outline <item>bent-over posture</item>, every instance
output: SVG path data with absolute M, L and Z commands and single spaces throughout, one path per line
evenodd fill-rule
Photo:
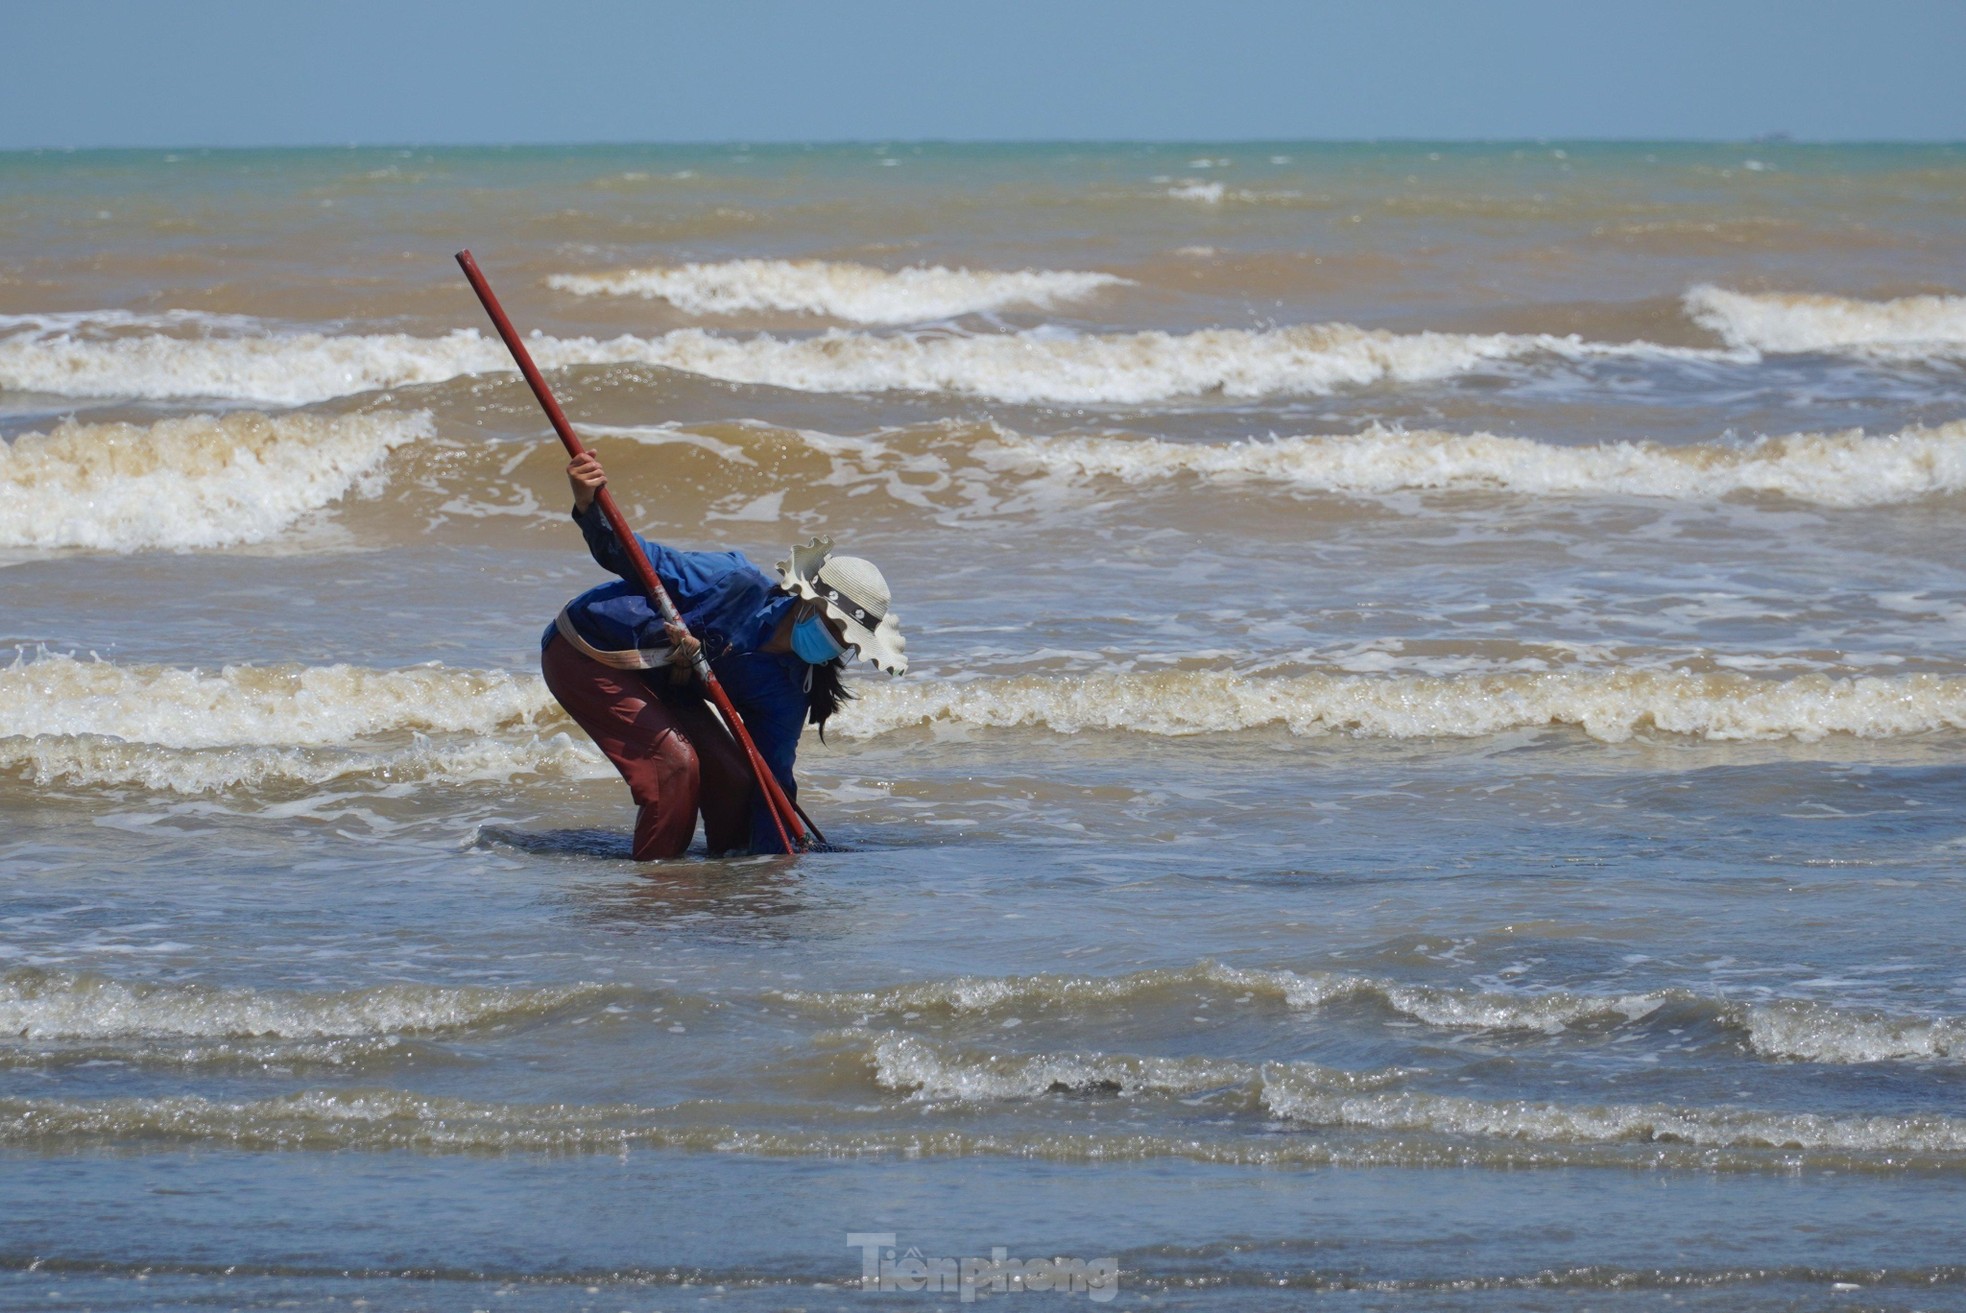
M 639 808 L 632 851 L 636 861 L 675 857 L 688 848 L 700 809 L 711 854 L 780 851 L 776 828 L 741 749 L 696 686 L 689 670 L 699 643 L 762 756 L 789 797 L 797 796 L 793 768 L 799 737 L 806 722 L 821 727 L 848 697 L 843 668 L 857 655 L 896 675 L 906 672 L 905 646 L 883 574 L 864 558 L 834 555 L 827 539 L 792 548 L 775 581 L 738 552 L 685 552 L 637 538 L 688 629 L 668 626 L 634 580 L 629 560 L 595 501 L 606 475 L 591 450 L 568 464 L 574 515 L 596 562 L 621 578 L 591 589 L 568 602 L 542 637 L 542 669 L 548 689 L 618 768 Z

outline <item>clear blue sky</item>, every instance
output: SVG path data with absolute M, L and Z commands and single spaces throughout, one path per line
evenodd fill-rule
M 1966 140 L 1966 2 L 1958 0 L 961 0 L 33 0 L 0 0 L 8 69 L 0 81 L 0 147 L 944 139 L 1743 138 L 1774 130 L 1825 140 Z

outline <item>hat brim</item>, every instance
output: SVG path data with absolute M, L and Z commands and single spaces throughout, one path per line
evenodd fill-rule
M 818 602 L 830 618 L 839 622 L 849 644 L 858 649 L 859 657 L 896 676 L 906 674 L 908 662 L 897 615 L 890 611 L 873 627 L 867 626 L 818 593 L 811 581 L 833 551 L 834 544 L 831 539 L 815 538 L 809 545 L 791 547 L 791 561 L 777 562 L 782 587 L 800 598 Z

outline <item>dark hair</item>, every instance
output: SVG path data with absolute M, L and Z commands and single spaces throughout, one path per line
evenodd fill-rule
M 836 658 L 825 663 L 807 666 L 810 678 L 806 693 L 808 723 L 818 727 L 823 743 L 825 723 L 854 695 L 845 685 L 844 676 L 846 665 L 844 658 Z

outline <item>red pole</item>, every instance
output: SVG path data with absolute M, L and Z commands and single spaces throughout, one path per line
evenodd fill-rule
M 798 811 L 759 754 L 742 721 L 699 645 L 693 662 L 696 675 L 747 756 L 787 854 L 796 854 L 808 839 Z M 455 257 L 569 455 L 578 457 L 586 450 L 467 248 Z M 635 571 L 637 579 L 666 622 L 682 627 L 682 619 L 609 491 L 603 486 L 595 498 Z

